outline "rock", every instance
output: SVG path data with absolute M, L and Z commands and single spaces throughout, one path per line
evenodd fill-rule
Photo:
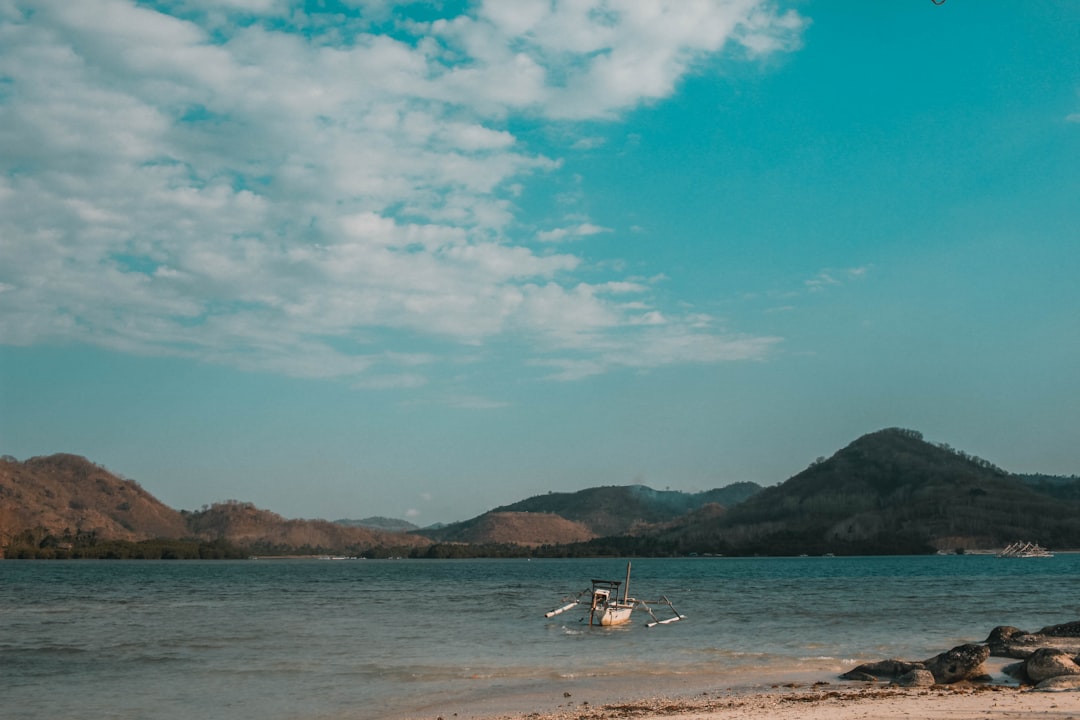
M 923 669 L 923 664 L 891 659 L 872 663 L 865 663 L 841 675 L 841 679 L 865 681 L 877 681 L 883 679 L 895 679 L 913 670 Z
M 1073 621 L 1071 622 L 1049 626 L 1043 628 L 1034 634 L 1039 635 L 1053 637 L 1057 637 L 1080 638 L 1080 621 Z
M 1010 626 L 1001 626 L 994 628 L 985 642 L 989 645 L 992 655 L 996 657 L 1009 657 L 1023 660 L 1040 648 L 1056 648 L 1080 654 L 1080 620 L 1067 623 L 1045 627 L 1035 633 L 1029 633 Z
M 1025 673 L 1036 684 L 1053 677 L 1080 675 L 1080 667 L 1067 652 L 1055 648 L 1042 648 L 1032 653 L 1025 661 L 1024 666 Z
M 967 680 L 972 680 L 980 678 L 986 675 L 983 664 L 990 656 L 989 646 L 977 644 L 965 644 L 938 655 L 922 663 L 933 675 L 937 684 L 949 684 Z
M 1074 675 L 1069 676 L 1061 676 L 1050 678 L 1041 682 L 1035 686 L 1034 690 L 1044 692 L 1080 691 L 1080 676 Z
M 992 656 L 999 657 L 1013 657 L 1007 653 L 1008 648 L 1013 644 L 1013 640 L 1019 636 L 1027 635 L 1028 634 L 1024 631 L 1012 626 L 996 626 L 983 643 L 989 646 Z
M 893 684 L 899 687 L 928 687 L 935 684 L 934 675 L 928 670 L 917 668 L 902 675 L 895 680 Z
M 1003 667 L 1002 672 L 1011 677 L 1024 681 L 1028 680 L 1024 668 L 1024 662 L 1016 662 Z

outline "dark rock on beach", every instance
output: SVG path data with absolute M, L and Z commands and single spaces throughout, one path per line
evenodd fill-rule
M 991 656 L 998 657 L 1017 657 L 1011 653 L 1011 646 L 1015 644 L 1015 639 L 1026 634 L 1023 630 L 1012 626 L 997 626 L 990 633 L 984 642 L 990 648 Z
M 925 670 L 933 679 L 933 684 L 949 684 L 964 681 L 984 681 L 988 679 L 982 665 L 990 655 L 989 649 L 986 645 L 967 644 L 957 647 L 921 662 L 912 662 L 894 659 L 860 665 L 852 670 L 840 676 L 844 679 L 866 681 L 895 680 L 899 685 L 902 678 L 904 683 L 925 682 L 926 676 L 915 674 Z
M 1080 639 L 1080 620 L 1066 623 L 1044 627 L 1034 635 L 1053 637 L 1063 637 Z
M 893 684 L 899 687 L 903 687 L 907 688 L 914 687 L 929 687 L 936 684 L 934 676 L 929 670 L 921 669 L 914 669 L 896 678 Z
M 974 644 L 965 644 L 931 658 L 923 663 L 926 669 L 930 671 L 938 684 L 949 684 L 967 680 L 976 681 L 985 681 L 989 679 L 983 665 L 990 656 L 990 649 L 986 645 Z
M 1025 659 L 1038 650 L 1044 648 L 1056 648 L 1074 654 L 1080 654 L 1080 620 L 1067 623 L 1045 627 L 1033 634 L 1011 626 L 999 626 L 993 629 L 985 641 L 990 649 L 992 656 Z
M 1039 683 L 1034 689 L 1038 691 L 1049 692 L 1074 691 L 1080 691 L 1080 675 L 1073 675 L 1069 676 L 1061 676 L 1050 678 Z
M 1004 667 L 1002 671 L 1020 682 L 1041 691 L 1080 690 L 1080 621 L 1045 627 L 1033 634 L 1011 626 L 996 626 L 983 643 L 962 645 L 923 661 L 908 661 L 891 659 L 863 664 L 841 675 L 841 679 L 870 682 L 889 681 L 900 687 L 920 687 L 968 682 L 992 682 L 992 677 L 986 673 L 984 665 L 989 657 L 1012 657 L 1023 661 Z
M 922 663 L 892 659 L 863 664 L 841 675 L 841 679 L 873 682 L 881 680 L 894 680 L 916 670 L 921 670 L 925 669 Z
M 1049 679 L 1064 676 L 1080 675 L 1080 667 L 1073 656 L 1062 650 L 1054 648 L 1041 648 L 1032 653 L 1024 662 L 1024 673 L 1033 683 L 1037 684 Z

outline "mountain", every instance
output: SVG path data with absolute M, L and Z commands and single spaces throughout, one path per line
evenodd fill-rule
M 57 454 L 52 456 L 31 458 L 22 463 L 8 456 L 0 459 L 0 550 L 17 535 L 29 529 L 42 528 L 56 536 L 92 533 L 102 538 L 137 541 L 160 537 L 183 537 L 189 535 L 184 516 L 159 501 L 131 480 L 124 479 L 82 457 L 68 454 Z
M 266 553 L 337 553 L 360 554 L 372 548 L 389 546 L 406 547 L 429 545 L 427 538 L 401 533 L 393 533 L 361 527 L 351 527 L 324 520 L 290 520 L 270 511 L 258 509 L 251 503 L 230 501 L 212 505 L 207 509 L 188 515 L 187 524 L 192 533 L 201 538 L 225 540 L 232 544 Z
M 717 519 L 686 523 L 662 535 L 675 550 L 739 554 L 883 554 L 1000 547 L 1019 538 L 1051 547 L 1080 547 L 1080 504 L 1054 499 L 990 463 L 944 446 L 927 443 L 919 432 L 894 427 L 863 436 L 825 460 L 819 461 L 780 485 L 765 489 Z
M 513 536 L 510 528 L 503 525 L 510 524 L 523 534 L 517 542 L 531 544 L 549 544 L 575 542 L 594 537 L 633 535 L 648 533 L 704 507 L 735 505 L 761 491 L 761 487 L 753 483 L 737 483 L 723 488 L 692 494 L 675 491 L 658 491 L 643 485 L 596 487 L 570 493 L 548 493 L 496 508 L 474 519 L 418 532 L 437 541 L 484 543 L 516 541 L 499 539 Z M 552 518 L 562 518 L 567 524 L 556 527 Z M 521 516 L 532 517 L 532 522 L 526 522 Z M 541 524 L 540 517 L 549 518 Z
M 124 479 L 82 457 L 67 453 L 19 461 L 6 455 L 0 459 L 0 556 L 18 538 L 20 548 L 33 550 L 37 547 L 121 541 L 178 540 L 229 544 L 255 552 L 301 553 L 306 552 L 356 553 L 388 548 L 409 548 L 431 544 L 428 539 L 415 535 L 339 525 L 322 520 L 287 520 L 274 513 L 234 501 L 217 504 L 196 513 L 176 511 L 163 504 L 132 480 Z
M 1068 501 L 1080 501 L 1080 477 L 1075 475 L 1069 476 L 1057 476 L 1041 474 L 1022 474 L 1015 476 L 1036 491 L 1049 496 Z
M 578 555 L 719 553 L 735 555 L 888 554 L 999 548 L 1017 540 L 1033 541 L 1053 549 L 1080 548 L 1080 477 L 1016 475 L 945 445 L 926 442 L 918 431 L 891 428 L 865 435 L 775 487 L 763 488 L 748 482 L 695 494 L 655 490 L 641 485 L 596 487 L 570 493 L 548 493 L 503 506 L 465 522 L 398 533 L 389 530 L 405 522 L 373 517 L 365 521 L 290 520 L 246 502 L 228 501 L 194 512 L 178 512 L 165 506 L 131 480 L 124 479 L 82 457 L 62 454 L 20 461 L 0 457 L 0 551 L 14 546 L 31 557 L 40 548 L 59 550 L 83 539 L 133 542 L 167 538 L 215 545 L 209 552 L 237 546 L 248 553 L 297 554 L 316 553 L 453 557 L 490 553 Z M 172 548 L 173 557 L 211 557 L 200 548 Z
M 467 521 L 456 523 L 434 531 L 422 531 L 424 535 L 445 542 L 476 544 L 512 544 L 526 546 L 569 544 L 593 539 L 597 535 L 584 524 L 572 521 L 553 513 L 493 511 Z
M 421 528 L 414 524 L 402 519 L 389 518 L 380 516 L 373 516 L 362 519 L 341 519 L 333 521 L 337 524 L 352 527 L 360 527 L 395 532 L 413 532 Z

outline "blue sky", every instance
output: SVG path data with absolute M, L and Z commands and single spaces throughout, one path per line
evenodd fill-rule
M 1018 472 L 1080 473 L 1080 4 L 1066 0 L 986 0 L 626 2 L 611 0 L 416 4 L 373 1 L 197 0 L 0 1 L 0 451 L 21 458 L 64 451 L 80 454 L 132 479 L 175 508 L 240 498 L 290 517 L 405 517 L 419 524 L 463 519 L 534 494 L 630 482 L 695 492 L 740 481 L 776 484 L 868 431 L 902 425 Z

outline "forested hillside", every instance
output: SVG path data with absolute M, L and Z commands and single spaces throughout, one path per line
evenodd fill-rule
M 361 554 L 371 557 L 408 554 L 416 557 L 722 554 L 726 555 L 883 554 L 994 549 L 1022 539 L 1054 549 L 1080 549 L 1080 478 L 1042 475 L 1019 476 L 943 444 L 928 443 L 917 431 L 891 428 L 866 435 L 780 484 L 766 489 L 748 482 L 696 494 L 649 488 L 641 485 L 597 487 L 574 492 L 539 495 L 491 511 L 464 522 L 405 533 L 351 523 L 288 519 L 245 502 L 227 501 L 192 512 L 171 510 L 132 481 L 124 479 L 81 457 L 63 454 L 29 459 L 0 458 L 0 548 L 10 557 L 223 557 L 250 554 Z M 393 519 L 377 518 L 377 525 L 394 526 Z
M 737 504 L 761 490 L 760 486 L 753 483 L 739 483 L 725 487 L 694 494 L 667 490 L 660 491 L 641 485 L 594 487 L 571 493 L 551 493 L 540 495 L 497 509 L 501 511 L 549 512 L 588 525 L 597 535 L 622 535 L 645 529 L 652 525 L 669 522 L 705 505 L 716 504 L 725 506 Z
M 665 535 L 675 550 L 740 554 L 847 554 L 914 553 L 1000 547 L 1019 538 L 1052 547 L 1080 547 L 1080 505 L 1044 494 L 989 462 L 942 445 L 929 444 L 915 431 L 893 428 L 866 435 L 776 487 L 767 488 L 714 521 L 687 524 Z

